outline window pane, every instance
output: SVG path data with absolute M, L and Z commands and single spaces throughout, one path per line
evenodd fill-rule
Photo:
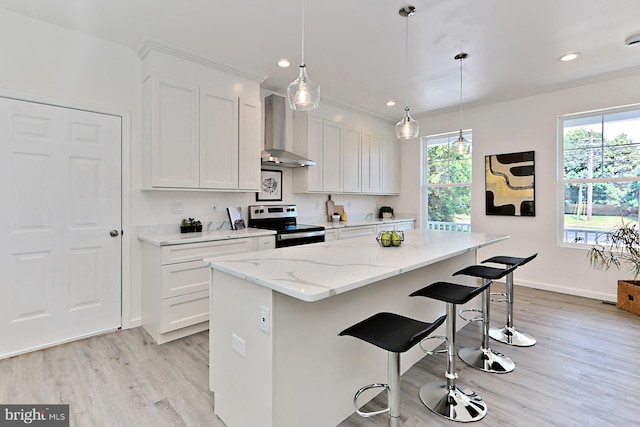
M 431 187 L 427 189 L 428 205 L 428 222 L 445 222 L 470 223 L 471 186 L 464 186 L 462 187 Z
M 471 154 L 468 149 L 462 153 L 458 153 L 456 147 L 451 144 L 444 144 L 440 145 L 428 145 L 428 184 L 435 184 L 458 183 L 471 183 L 472 161 Z
M 597 236 L 608 231 L 620 222 L 623 217 L 627 221 L 638 221 L 638 193 L 639 185 L 638 181 L 619 183 L 578 183 L 564 184 L 564 242 L 572 242 L 593 244 Z

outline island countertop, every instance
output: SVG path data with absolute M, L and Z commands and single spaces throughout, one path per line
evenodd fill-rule
M 233 255 L 204 259 L 212 268 L 303 301 L 310 302 L 318 301 L 391 277 L 395 276 L 507 239 L 508 235 L 472 232 L 467 233 L 417 229 L 404 231 L 405 240 L 400 247 L 381 247 L 373 237 L 365 237 Z

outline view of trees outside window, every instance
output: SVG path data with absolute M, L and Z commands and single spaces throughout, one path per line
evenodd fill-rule
M 431 136 L 424 139 L 426 145 L 425 174 L 425 201 L 427 216 L 427 228 L 454 231 L 470 231 L 472 163 L 472 135 L 469 130 L 463 134 L 466 141 L 461 151 L 458 144 L 458 132 L 449 134 Z
M 607 232 L 622 221 L 638 223 L 640 167 L 640 107 L 587 114 L 561 118 L 563 179 L 562 180 L 563 204 L 561 213 L 563 221 L 563 242 L 592 244 L 605 239 Z

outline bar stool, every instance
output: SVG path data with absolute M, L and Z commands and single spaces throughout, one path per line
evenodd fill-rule
M 480 396 L 468 389 L 462 390 L 456 383 L 458 376 L 456 370 L 456 305 L 466 303 L 485 290 L 490 284 L 477 287 L 445 282 L 437 282 L 410 294 L 411 297 L 420 296 L 446 302 L 447 324 L 446 328 L 447 358 L 447 366 L 445 374 L 446 382 L 438 381 L 425 384 L 420 388 L 419 395 L 423 404 L 433 412 L 450 420 L 461 422 L 479 421 L 487 414 L 487 406 Z
M 466 363 L 471 366 L 486 372 L 495 373 L 507 373 L 515 370 L 515 363 L 508 357 L 501 353 L 492 350 L 489 345 L 490 301 L 490 292 L 489 288 L 493 280 L 501 278 L 513 271 L 517 267 L 513 266 L 503 269 L 478 265 L 474 265 L 465 268 L 454 273 L 453 275 L 467 275 L 484 279 L 482 287 L 485 289 L 482 294 L 482 317 L 478 320 L 482 320 L 482 343 L 480 347 L 468 347 L 460 349 L 458 353 L 459 357 Z
M 357 414 L 363 417 L 369 417 L 389 412 L 389 427 L 396 427 L 400 425 L 401 391 L 400 364 L 400 353 L 406 352 L 445 322 L 446 314 L 440 317 L 432 323 L 427 323 L 405 317 L 397 314 L 383 312 L 374 315 L 340 332 L 340 336 L 349 335 L 367 342 L 388 351 L 388 384 L 370 384 L 359 389 L 354 396 L 354 404 Z M 386 388 L 388 393 L 388 407 L 381 410 L 370 412 L 361 412 L 357 400 L 363 392 L 374 388 Z
M 496 340 L 510 345 L 524 347 L 532 346 L 536 344 L 536 339 L 524 333 L 517 331 L 513 325 L 513 303 L 514 299 L 513 276 L 513 272 L 509 272 L 506 276 L 506 292 L 502 294 L 505 299 L 501 300 L 497 300 L 497 302 L 506 302 L 507 306 L 506 325 L 502 328 L 490 328 L 489 333 L 490 337 Z M 515 266 L 516 268 L 526 264 L 537 256 L 537 253 L 525 258 L 506 256 L 495 256 L 481 262 L 484 263 L 490 263 L 503 264 L 508 267 Z

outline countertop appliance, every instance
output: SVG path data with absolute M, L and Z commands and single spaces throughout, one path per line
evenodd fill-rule
M 287 204 L 283 205 L 251 205 L 247 208 L 249 213 L 248 220 L 248 227 L 267 229 L 276 231 L 276 248 L 307 244 L 321 242 L 325 242 L 325 227 L 316 225 L 297 224 L 297 206 L 293 204 Z

